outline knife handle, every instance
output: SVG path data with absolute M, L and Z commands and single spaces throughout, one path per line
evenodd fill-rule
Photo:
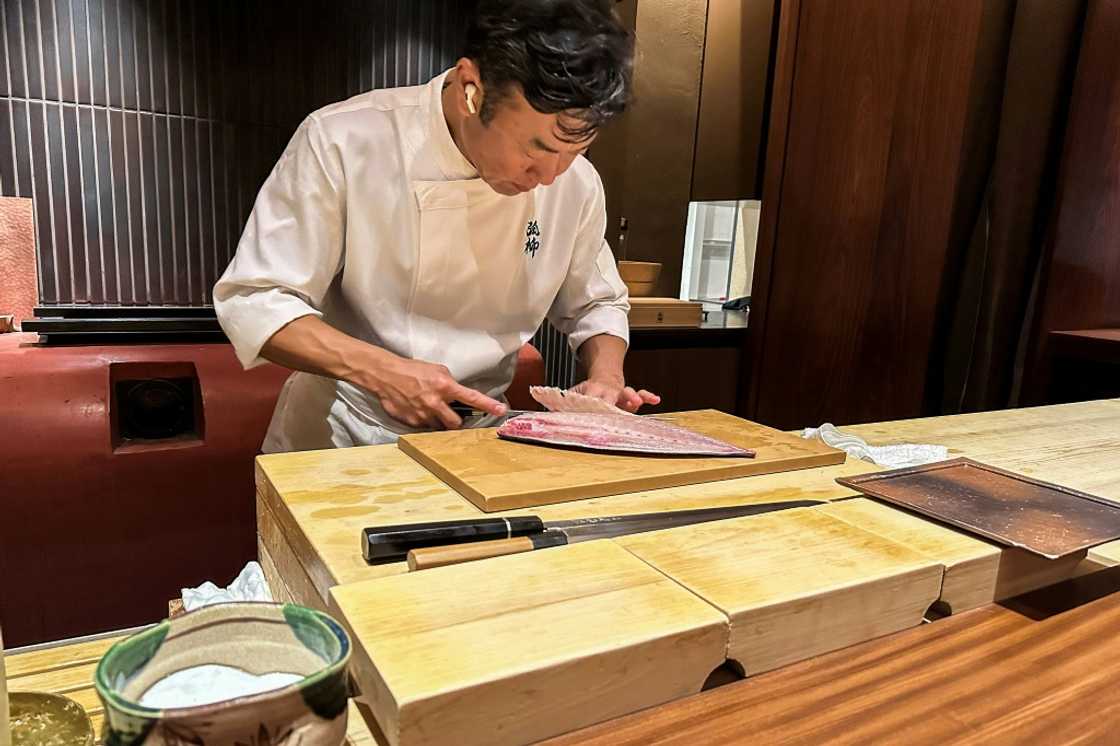
M 426 547 L 439 547 L 447 545 L 505 539 L 539 533 L 544 530 L 543 522 L 537 516 L 513 516 L 506 518 L 485 518 L 382 526 L 364 529 L 362 533 L 362 556 L 370 563 L 380 563 L 404 560 L 410 550 Z
M 494 557 L 520 553 L 567 544 L 567 536 L 558 532 L 546 532 L 539 534 L 508 539 L 447 546 L 420 548 L 412 550 L 406 555 L 410 572 Z

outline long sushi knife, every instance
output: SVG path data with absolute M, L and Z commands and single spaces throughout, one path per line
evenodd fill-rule
M 676 527 L 822 504 L 814 500 L 789 501 L 652 513 L 597 517 L 545 522 L 536 516 L 515 516 L 507 518 L 491 518 L 366 529 L 363 533 L 363 551 L 368 561 L 378 561 L 370 555 L 393 553 L 397 561 L 403 549 L 411 571 L 486 558 Z

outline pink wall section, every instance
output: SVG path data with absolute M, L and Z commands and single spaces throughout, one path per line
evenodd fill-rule
M 17 324 L 21 319 L 31 317 L 38 298 L 35 262 L 34 224 L 31 198 L 0 197 L 0 315 L 14 315 Z

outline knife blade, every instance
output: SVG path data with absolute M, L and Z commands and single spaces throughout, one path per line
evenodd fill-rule
M 408 552 L 407 559 L 410 570 L 421 570 L 464 562 L 588 541 L 765 513 L 794 508 L 821 505 L 822 501 L 810 500 L 791 501 L 656 513 L 584 518 L 544 523 L 542 531 L 517 537 L 452 545 L 416 548 Z
M 697 523 L 756 514 L 787 508 L 817 505 L 821 501 L 807 500 L 791 501 L 649 513 L 582 518 L 547 522 L 534 515 L 484 518 L 371 527 L 363 529 L 361 539 L 363 557 L 369 563 L 377 564 L 404 560 L 411 550 L 549 534 L 542 542 L 556 542 L 571 543 Z
M 489 413 L 458 402 L 450 402 L 448 406 L 456 415 L 463 419 L 488 416 Z M 527 413 L 531 410 L 511 409 L 507 409 L 506 413 L 502 417 L 502 419 L 507 419 L 511 417 Z

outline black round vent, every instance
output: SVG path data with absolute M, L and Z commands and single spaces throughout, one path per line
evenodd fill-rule
M 194 416 L 192 384 L 190 380 L 173 381 L 165 379 L 150 379 L 148 380 L 123 382 L 123 395 L 120 399 L 123 429 L 122 435 L 127 438 L 160 439 L 173 437 L 193 431 Z

